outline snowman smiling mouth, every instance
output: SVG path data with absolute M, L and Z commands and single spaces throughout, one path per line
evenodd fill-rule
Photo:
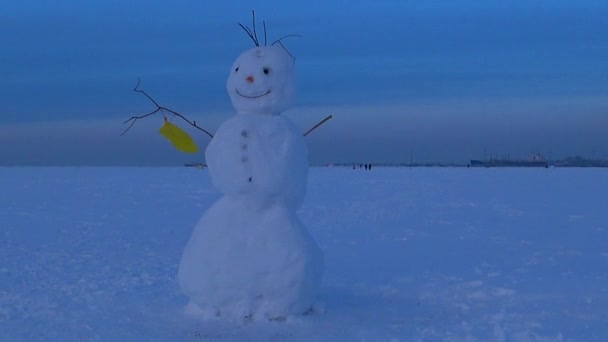
M 250 99 L 262 97 L 267 95 L 270 94 L 271 90 L 270 89 L 266 92 L 262 94 L 258 95 L 250 96 L 244 95 L 238 91 L 239 90 L 235 88 L 235 92 L 240 96 L 246 98 L 250 98 Z

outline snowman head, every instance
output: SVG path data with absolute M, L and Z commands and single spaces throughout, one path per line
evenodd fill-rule
M 227 90 L 234 108 L 240 113 L 266 114 L 275 115 L 279 114 L 288 108 L 294 100 L 295 90 L 294 59 L 282 46 L 273 45 L 269 46 L 257 46 L 242 53 L 233 64 L 227 83 Z

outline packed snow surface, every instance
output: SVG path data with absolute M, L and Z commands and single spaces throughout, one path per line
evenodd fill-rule
M 207 170 L 184 168 L 0 168 L 0 341 L 72 340 L 301 341 L 413 341 L 417 340 L 478 341 L 608 341 L 608 206 L 605 199 L 608 186 L 608 172 L 604 169 L 539 169 L 375 168 L 369 172 L 344 168 L 312 168 L 309 173 L 308 194 L 298 214 L 324 253 L 326 265 L 320 296 L 325 311 L 281 321 L 196 320 L 183 313 L 188 300 L 180 291 L 177 274 L 181 253 L 203 211 L 219 199 L 221 195 L 212 187 Z

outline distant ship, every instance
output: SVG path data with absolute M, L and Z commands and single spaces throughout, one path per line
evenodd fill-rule
M 470 166 L 473 167 L 545 167 L 545 168 L 549 166 L 549 164 L 541 154 L 537 153 L 528 157 L 528 159 L 524 160 L 499 159 L 479 160 L 470 160 Z
M 560 160 L 554 162 L 553 165 L 559 167 L 608 167 L 608 159 L 594 159 L 596 158 L 590 159 L 584 158 L 580 156 L 570 157 Z

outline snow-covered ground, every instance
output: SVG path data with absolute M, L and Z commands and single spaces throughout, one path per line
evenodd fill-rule
M 37 340 L 151 340 L 222 341 L 249 340 L 390 341 L 441 340 L 452 341 L 607 341 L 608 333 L 608 169 L 548 169 L 374 168 L 371 172 L 341 168 L 311 168 L 307 198 L 299 214 L 325 253 L 326 269 L 321 298 L 326 313 L 274 322 L 193 321 L 181 314 L 187 300 L 179 291 L 176 276 L 181 253 L 199 216 L 220 195 L 211 187 L 207 171 L 189 168 L 0 168 L 0 341 Z

